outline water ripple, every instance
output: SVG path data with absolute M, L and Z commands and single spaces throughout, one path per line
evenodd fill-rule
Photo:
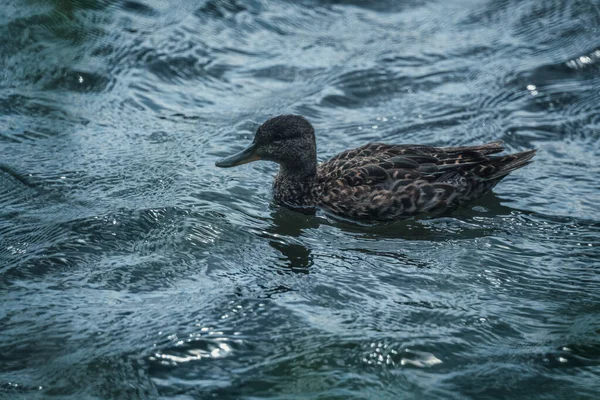
M 405 398 L 595 398 L 600 360 L 598 313 L 600 280 L 597 266 L 600 255 L 599 43 L 600 9 L 590 1 L 316 1 L 178 1 L 46 2 L 33 5 L 10 0 L 0 14 L 0 243 L 0 396 L 79 398 L 363 398 L 396 399 L 401 392 Z M 247 146 L 259 124 L 274 114 L 301 113 L 315 124 L 320 160 L 369 141 L 461 146 L 502 139 L 510 152 L 539 148 L 535 163 L 509 177 L 478 202 L 434 218 L 422 218 L 377 226 L 365 226 L 294 212 L 271 203 L 270 186 L 276 166 L 260 162 L 225 171 L 214 168 L 214 160 Z

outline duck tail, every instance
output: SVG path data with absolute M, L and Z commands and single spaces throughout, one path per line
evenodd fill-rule
M 525 151 L 504 156 L 489 157 L 489 165 L 494 167 L 493 172 L 484 178 L 487 180 L 501 179 L 510 173 L 533 162 L 532 158 L 535 156 L 537 150 L 535 149 Z

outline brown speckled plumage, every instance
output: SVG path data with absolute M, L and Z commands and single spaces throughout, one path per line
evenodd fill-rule
M 397 145 L 370 143 L 355 149 L 345 151 L 318 165 L 316 161 L 316 148 L 313 128 L 303 117 L 291 115 L 284 115 L 269 120 L 259 128 L 252 146 L 243 153 L 222 161 L 216 165 L 227 167 L 258 159 L 270 160 L 280 163 L 280 170 L 275 179 L 273 188 L 275 200 L 291 207 L 310 207 L 319 208 L 338 216 L 357 220 L 384 221 L 404 218 L 432 211 L 442 210 L 472 201 L 486 193 L 509 173 L 530 163 L 536 150 L 501 156 L 491 155 L 503 151 L 502 142 L 494 142 L 478 146 L 458 147 L 434 147 L 419 145 Z

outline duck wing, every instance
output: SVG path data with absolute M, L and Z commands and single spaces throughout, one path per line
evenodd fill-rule
M 509 173 L 529 163 L 535 152 L 534 150 L 505 156 L 489 156 L 503 150 L 502 142 L 493 142 L 479 146 L 457 147 L 435 147 L 419 145 L 394 145 L 371 143 L 339 154 L 319 166 L 318 173 L 321 206 L 336 214 L 359 219 L 388 220 L 406 217 L 470 201 L 482 195 L 494 186 L 501 179 Z

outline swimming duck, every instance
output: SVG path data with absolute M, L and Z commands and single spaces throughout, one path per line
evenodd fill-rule
M 485 194 L 503 178 L 513 171 L 531 163 L 536 149 L 503 156 L 489 156 L 504 150 L 501 140 L 477 146 L 455 147 L 432 147 L 424 145 L 369 143 L 357 148 L 345 151 L 318 165 L 314 127 L 303 117 L 298 115 L 282 115 L 267 120 L 257 130 L 252 144 L 241 152 L 216 162 L 216 166 L 228 168 L 258 160 L 265 160 L 279 163 L 280 169 L 274 180 L 273 191 L 275 200 L 291 208 L 318 208 L 336 216 L 355 220 L 378 221 L 391 221 L 429 212 L 443 210 L 475 200 Z

